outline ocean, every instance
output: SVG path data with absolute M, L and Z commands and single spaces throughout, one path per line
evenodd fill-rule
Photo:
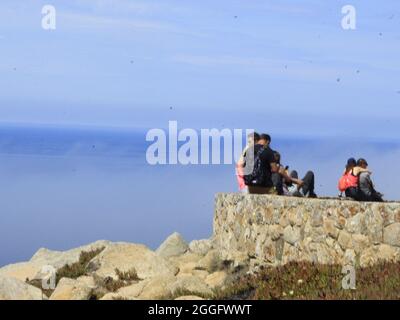
M 0 125 L 0 266 L 29 259 L 41 247 L 57 250 L 66 250 L 101 239 L 142 243 L 154 249 L 170 234 L 177 230 L 187 240 L 206 238 L 212 234 L 214 195 L 218 192 L 237 192 L 236 178 L 234 172 L 234 165 L 149 165 L 146 161 L 146 150 L 151 143 L 146 141 L 146 130 L 140 129 L 97 128 L 15 125 Z M 303 174 L 311 168 L 315 171 L 317 180 L 316 187 L 317 195 L 337 196 L 336 184 L 348 157 L 365 157 L 369 161 L 377 187 L 389 199 L 398 199 L 399 173 L 393 168 L 400 155 L 400 143 L 388 141 L 352 141 L 333 138 L 324 140 L 276 137 L 271 146 L 281 152 L 283 162 Z

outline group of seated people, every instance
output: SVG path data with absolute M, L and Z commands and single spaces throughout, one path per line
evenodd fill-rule
M 353 158 L 350 158 L 347 162 L 345 170 L 342 176 L 339 181 L 338 189 L 348 197 L 358 201 L 364 201 L 383 202 L 383 195 L 376 191 L 373 183 L 371 177 L 372 172 L 368 168 L 368 164 L 365 159 L 361 158 L 357 161 Z
M 281 164 L 281 156 L 279 152 L 272 150 L 270 146 L 271 142 L 271 137 L 267 134 L 262 134 L 254 133 L 249 135 L 247 144 L 237 164 L 237 176 L 239 187 L 242 192 L 247 192 L 253 194 L 270 194 L 302 197 L 300 196 L 316 197 L 314 190 L 314 173 L 310 170 L 303 179 L 299 179 L 296 171 L 289 171 L 289 167 Z M 246 166 L 248 167 L 251 161 L 251 168 L 250 172 L 245 172 Z
M 248 137 L 247 144 L 236 166 L 236 174 L 238 181 L 240 191 L 252 194 L 269 194 L 291 196 L 316 198 L 315 187 L 315 174 L 309 170 L 301 180 L 295 170 L 289 171 L 289 167 L 281 164 L 281 156 L 279 152 L 271 149 L 271 137 L 267 134 L 252 133 Z M 382 194 L 376 191 L 370 177 L 371 173 L 368 169 L 368 162 L 364 159 L 356 160 L 352 158 L 349 159 L 344 173 L 339 182 L 339 190 L 348 197 L 358 201 L 382 201 Z

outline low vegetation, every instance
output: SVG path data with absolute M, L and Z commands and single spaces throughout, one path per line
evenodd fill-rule
M 115 292 L 119 289 L 133 284 L 141 280 L 138 276 L 136 270 L 133 268 L 125 272 L 118 270 L 120 269 L 115 269 L 115 273 L 117 277 L 116 279 L 109 277 L 101 277 L 94 274 L 93 277 L 95 282 L 96 288 L 92 290 L 91 297 L 92 300 L 98 300 L 106 294 Z
M 166 296 L 160 297 L 160 299 L 171 300 L 181 296 L 193 295 L 207 299 L 224 300 L 228 299 L 241 300 L 276 300 L 287 299 L 312 300 L 325 299 L 329 300 L 336 299 L 344 300 L 385 299 L 400 299 L 400 262 L 382 262 L 369 267 L 355 267 L 355 289 L 343 289 L 342 284 L 344 276 L 341 265 L 324 265 L 307 262 L 291 262 L 283 266 L 262 268 L 257 274 L 251 275 L 247 274 L 242 270 L 232 270 L 232 265 L 227 261 L 220 262 L 212 261 L 211 270 L 230 270 L 234 277 L 221 289 L 214 290 L 212 295 L 205 295 L 199 292 L 190 291 L 183 289 L 178 289 Z M 121 288 L 136 283 L 141 280 L 138 276 L 136 270 L 133 268 L 126 271 L 115 269 L 115 277 L 102 277 L 92 274 L 95 284 L 90 299 L 99 299 L 108 293 L 115 293 Z M 75 279 L 92 272 L 89 262 L 104 249 L 100 248 L 96 250 L 81 253 L 78 262 L 60 268 L 57 273 L 57 282 L 64 277 Z M 41 289 L 41 280 L 27 280 L 28 283 Z M 52 294 L 53 290 L 42 290 L 43 294 L 48 297 Z
M 79 258 L 78 262 L 72 264 L 68 264 L 64 266 L 57 271 L 56 280 L 57 284 L 63 278 L 67 278 L 76 279 L 82 276 L 87 274 L 87 268 L 90 261 L 104 250 L 104 246 L 100 248 L 89 251 L 82 251 Z
M 57 271 L 56 276 L 56 286 L 62 278 L 67 278 L 76 279 L 82 276 L 87 274 L 87 268 L 90 261 L 105 249 L 101 247 L 90 251 L 82 251 L 77 262 L 75 263 L 65 265 Z M 36 287 L 42 290 L 42 292 L 45 296 L 50 297 L 54 290 L 50 289 L 46 289 L 46 290 L 42 288 L 42 279 L 26 279 L 26 283 Z
M 115 269 L 116 274 L 119 280 L 124 281 L 130 282 L 134 281 L 138 281 L 143 280 L 138 277 L 137 272 L 134 268 L 124 272 L 119 270 L 120 269 Z
M 226 288 L 215 293 L 215 299 L 250 299 L 259 300 L 282 299 L 313 299 L 311 300 L 320 299 L 347 299 L 400 299 L 400 263 L 395 263 L 383 262 L 373 266 L 364 268 L 356 267 L 356 289 L 342 289 L 342 281 L 345 276 L 342 272 L 342 265 L 323 265 L 304 262 L 292 262 L 283 266 L 266 268 L 256 275 L 243 277 Z

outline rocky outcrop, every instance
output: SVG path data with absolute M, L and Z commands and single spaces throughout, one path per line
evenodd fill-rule
M 55 290 L 52 294 L 49 300 L 88 300 L 91 294 L 92 289 L 83 281 L 72 279 L 66 278 L 62 278 L 59 282 Z
M 214 289 L 223 286 L 228 279 L 228 270 L 220 259 L 219 253 L 208 240 L 202 240 L 197 243 L 192 243 L 193 251 L 178 233 L 174 233 L 165 240 L 155 252 L 143 245 L 130 243 L 114 243 L 101 241 L 64 252 L 41 249 L 27 262 L 7 266 L 0 269 L 1 284 L 0 291 L 0 299 L 30 299 L 73 300 L 101 299 L 105 300 L 124 299 L 128 300 L 172 298 L 191 299 L 201 299 L 205 297 L 212 297 Z M 53 266 L 56 272 L 56 287 L 52 289 L 46 288 L 40 289 L 45 275 L 42 271 L 42 266 Z M 80 258 L 81 253 L 86 256 L 91 253 L 89 260 Z M 64 276 L 58 280 L 57 275 Z M 27 278 L 34 281 L 26 282 Z
M 178 256 L 185 253 L 189 248 L 188 244 L 185 241 L 180 234 L 175 232 L 166 239 L 160 246 L 156 251 L 156 253 L 160 256 L 165 258 L 166 257 Z
M 91 270 L 97 275 L 101 277 L 108 277 L 117 278 L 116 269 L 123 272 L 126 272 L 132 269 L 135 269 L 139 278 L 143 280 L 157 276 L 168 275 L 176 275 L 179 270 L 172 264 L 162 257 L 161 257 L 144 245 L 124 243 L 115 243 L 110 245 L 90 262 L 89 269 Z
M 220 194 L 216 197 L 213 235 L 210 239 L 194 240 L 188 244 L 178 233 L 172 234 L 154 251 L 143 245 L 130 243 L 101 241 L 63 252 L 40 249 L 29 261 L 0 268 L 0 299 L 34 299 L 69 300 L 99 299 L 103 300 L 174 299 L 182 300 L 209 299 L 217 292 L 246 274 L 256 272 L 265 265 L 277 266 L 292 261 L 309 261 L 325 264 L 348 264 L 366 266 L 382 261 L 400 261 L 400 203 L 362 203 L 329 199 L 312 199 L 281 197 L 262 195 Z M 44 266 L 53 266 L 59 277 L 56 288 L 43 290 L 39 289 L 44 274 L 42 270 Z M 24 282 L 27 278 L 34 281 Z
M 90 251 L 101 248 L 105 248 L 112 244 L 110 241 L 101 240 L 90 244 L 86 245 L 73 249 L 65 251 L 55 251 L 44 248 L 39 249 L 34 255 L 29 262 L 41 265 L 51 265 L 55 268 L 58 269 L 67 264 L 71 264 L 77 262 L 82 251 Z
M 243 252 L 251 260 L 261 264 L 279 265 L 294 260 L 310 261 L 325 264 L 358 264 L 362 266 L 373 264 L 381 260 L 396 261 L 400 260 L 400 203 L 363 203 L 351 201 L 328 199 L 314 199 L 260 195 L 228 194 L 217 194 L 214 221 L 214 242 L 223 258 L 232 259 L 243 262 Z
M 90 251 L 108 246 L 111 242 L 102 240 L 70 250 L 64 251 L 55 251 L 43 248 L 38 250 L 29 261 L 20 263 L 13 264 L 0 268 L 0 275 L 9 276 L 17 279 L 23 281 L 27 279 L 31 280 L 33 279 L 40 278 L 39 274 L 44 266 L 52 266 L 56 271 L 65 265 L 74 263 L 78 261 L 82 251 Z
M 211 239 L 202 239 L 200 240 L 194 240 L 190 242 L 189 247 L 190 251 L 197 254 L 202 255 L 204 255 L 213 248 L 213 243 Z
M 39 289 L 12 277 L 0 275 L 0 300 L 42 300 L 43 298 L 42 291 Z
M 204 280 L 197 276 L 193 275 L 180 275 L 177 279 L 169 288 L 171 293 L 180 292 L 189 292 L 194 293 L 194 295 L 208 296 L 212 296 L 213 293 L 211 288 L 206 284 Z

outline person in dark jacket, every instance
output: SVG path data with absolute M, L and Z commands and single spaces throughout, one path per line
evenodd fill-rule
M 368 201 L 381 202 L 384 200 L 382 199 L 383 195 L 382 194 L 376 191 L 374 185 L 372 181 L 370 172 L 366 171 L 359 173 L 359 178 L 358 197 L 360 201 Z M 364 169 L 368 169 L 368 164 L 366 160 L 362 158 L 357 161 L 357 166 L 358 166 Z
M 256 144 L 246 152 L 246 156 L 245 163 L 246 161 L 245 171 L 248 164 L 250 164 L 251 172 L 243 177 L 250 193 L 251 194 L 279 194 L 274 184 L 273 177 L 277 176 L 288 181 L 294 182 L 301 186 L 304 183 L 300 180 L 290 177 L 278 164 L 274 154 L 274 151 L 270 148 L 271 138 L 268 134 L 261 134 Z M 252 160 L 249 156 L 252 156 Z M 249 161 L 246 159 L 249 157 Z

